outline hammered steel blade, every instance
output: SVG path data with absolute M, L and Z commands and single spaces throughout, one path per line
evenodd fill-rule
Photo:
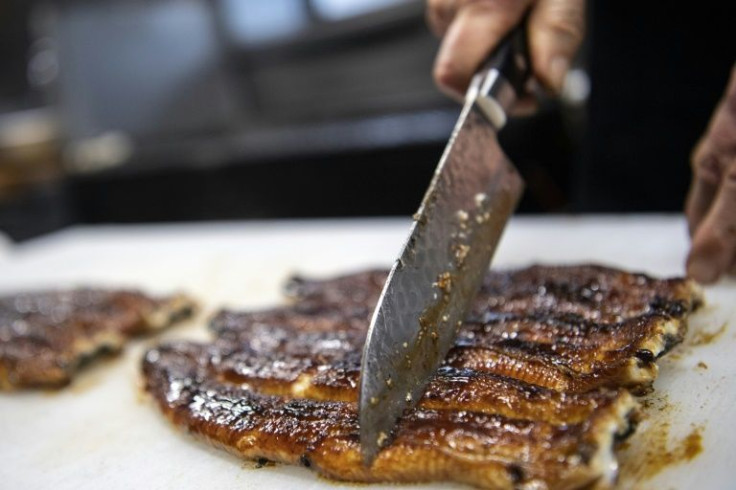
M 523 182 L 498 145 L 495 128 L 473 100 L 469 100 L 462 112 L 412 226 L 409 237 L 389 276 L 372 319 L 363 353 L 360 384 L 360 434 L 364 463 L 370 465 L 383 445 L 389 441 L 393 427 L 405 410 L 413 408 L 422 395 L 426 383 L 448 352 L 469 306 L 479 288 L 506 223 L 522 194 Z

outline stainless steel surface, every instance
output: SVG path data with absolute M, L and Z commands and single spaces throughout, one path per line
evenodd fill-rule
M 388 278 L 371 322 L 363 354 L 360 390 L 360 409 L 361 445 L 365 464 L 371 464 L 381 446 L 388 442 L 395 423 L 405 410 L 413 407 L 422 395 L 425 384 L 447 353 L 472 299 L 477 292 L 505 226 L 522 193 L 523 181 L 501 150 L 496 137 L 497 125 L 503 121 L 498 117 L 488 118 L 475 102 L 483 99 L 492 102 L 497 112 L 504 114 L 513 99 L 495 101 L 478 92 L 468 99 L 412 226 L 409 237 Z M 502 77 L 495 77 L 495 83 L 507 84 Z

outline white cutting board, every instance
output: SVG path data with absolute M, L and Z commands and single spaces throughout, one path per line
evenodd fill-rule
M 0 262 L 0 293 L 38 287 L 58 287 L 84 284 L 141 287 L 153 292 L 187 291 L 201 299 L 205 310 L 196 320 L 166 333 L 164 337 L 207 338 L 203 320 L 219 306 L 250 308 L 268 306 L 280 301 L 279 286 L 293 272 L 325 276 L 372 266 L 390 266 L 408 230 L 409 220 L 363 220 L 353 221 L 274 222 L 135 227 L 94 227 L 73 229 L 12 249 Z M 280 466 L 257 469 L 174 430 L 138 390 L 138 364 L 144 349 L 158 339 L 135 341 L 121 357 L 93 365 L 67 389 L 53 393 L 0 393 L 0 489 L 190 489 L 215 488 L 262 489 L 273 488 L 356 488 L 329 482 L 302 468 Z M 736 397 L 736 283 L 726 281 L 705 291 L 709 305 L 691 321 L 691 331 L 723 332 L 706 345 L 693 345 L 692 337 L 663 363 L 649 415 L 633 438 L 625 455 L 630 465 L 624 468 L 621 487 L 644 489 L 736 489 L 731 462 L 736 451 L 736 419 L 732 415 Z M 494 262 L 499 266 L 523 266 L 534 262 L 567 263 L 594 261 L 660 275 L 682 275 L 687 243 L 684 221 L 677 216 L 518 218 L 511 223 Z M 691 461 L 669 466 L 652 477 L 652 465 L 646 465 L 647 453 L 678 452 L 686 435 L 701 431 L 703 451 Z M 447 488 L 447 485 L 422 485 L 407 488 Z

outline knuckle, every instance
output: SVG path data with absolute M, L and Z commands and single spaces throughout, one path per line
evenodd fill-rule
M 549 28 L 557 38 L 560 38 L 572 44 L 578 44 L 583 41 L 584 33 L 584 20 L 581 15 L 570 12 L 568 13 L 560 14 L 552 17 L 548 25 Z
M 492 11 L 501 13 L 509 10 L 520 3 L 516 0 L 467 0 L 463 3 L 466 7 L 486 11 Z
M 446 2 L 445 0 L 427 0 L 427 8 L 428 14 L 436 17 L 437 18 L 442 18 L 446 10 L 445 6 Z
M 725 234 L 721 232 L 719 228 L 704 224 L 698 231 L 699 239 L 700 237 L 699 243 L 693 245 L 693 248 L 698 248 L 707 251 L 707 255 L 713 256 L 713 255 L 722 253 L 727 248 L 728 244 Z
M 549 0 L 543 4 L 539 4 L 538 16 L 539 20 L 539 26 L 548 31 L 551 36 L 558 42 L 562 42 L 568 44 L 572 47 L 579 45 L 582 41 L 585 33 L 585 13 L 584 2 L 577 0 Z
M 698 178 L 710 184 L 717 185 L 721 178 L 721 166 L 718 158 L 710 152 L 702 151 L 704 152 L 698 152 L 694 157 L 692 162 L 694 172 Z
M 433 76 L 435 83 L 441 87 L 455 89 L 461 76 L 457 67 L 453 62 L 449 60 L 438 61 L 433 68 Z
M 427 8 L 425 14 L 425 18 L 428 24 L 435 34 L 439 36 L 443 35 L 451 21 L 453 20 L 458 7 L 458 0 L 427 0 Z
M 725 160 L 736 158 L 736 98 L 734 96 L 733 107 L 729 109 L 729 104 L 724 102 L 716 109 L 706 134 L 705 138 L 710 148 Z
M 439 20 L 429 9 L 425 13 L 425 21 L 427 25 L 431 31 L 435 36 L 440 37 L 443 35 L 443 31 L 442 26 Z
M 712 250 L 722 251 L 731 250 L 736 246 L 736 224 L 731 220 L 723 218 L 721 219 L 717 219 L 715 223 L 710 223 L 707 227 L 704 225 L 708 244 Z
M 697 168 L 699 162 L 705 158 L 707 153 L 706 146 L 705 138 L 701 138 L 692 151 L 690 155 L 690 161 L 691 167 L 694 172 Z
M 725 179 L 727 183 L 727 185 L 736 186 L 736 164 L 732 163 L 726 171 L 725 174 Z
M 717 245 L 717 249 L 722 251 L 732 249 L 734 244 L 734 240 L 736 237 L 736 226 L 725 226 L 716 228 L 715 227 L 712 239 L 715 247 Z
M 508 30 L 515 26 L 518 21 L 518 14 L 522 11 L 518 8 L 522 2 L 515 0 L 468 0 L 463 7 L 463 12 L 469 16 L 480 16 L 493 17 L 494 23 L 501 30 Z

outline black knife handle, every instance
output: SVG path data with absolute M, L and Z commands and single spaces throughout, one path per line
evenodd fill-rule
M 508 34 L 500 43 L 473 78 L 466 94 L 466 105 L 471 104 L 479 109 L 494 126 L 499 130 L 506 124 L 507 115 L 516 101 L 527 93 L 526 85 L 531 75 L 531 65 L 528 53 L 526 29 L 527 24 L 525 17 L 521 23 Z
M 489 72 L 495 68 L 509 83 L 516 93 L 518 98 L 527 93 L 526 85 L 531 75 L 531 65 L 528 48 L 526 18 L 524 18 L 499 44 L 483 65 L 481 71 Z

